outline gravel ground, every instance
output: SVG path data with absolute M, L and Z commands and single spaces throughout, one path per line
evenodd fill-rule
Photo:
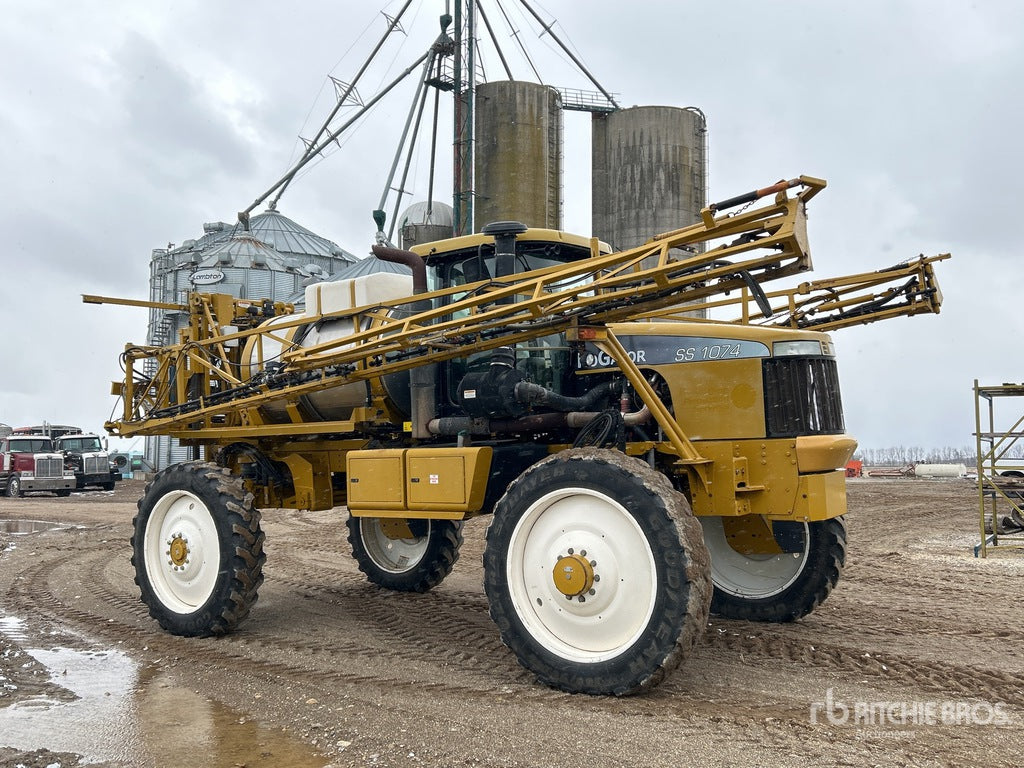
M 461 557 L 451 577 L 427 595 L 388 593 L 366 583 L 349 554 L 343 512 L 264 511 L 268 559 L 259 601 L 239 631 L 222 639 L 185 639 L 162 633 L 138 599 L 127 542 L 142 482 L 124 481 L 115 492 L 0 499 L 0 718 L 0 766 L 75 766 L 82 759 L 104 766 L 158 766 L 186 760 L 190 766 L 559 766 L 576 763 L 603 766 L 1020 765 L 1024 703 L 1024 656 L 1019 633 L 1024 552 L 1001 547 L 982 560 L 971 555 L 979 536 L 976 487 L 964 480 L 851 480 L 848 564 L 838 588 L 816 612 L 793 624 L 769 625 L 712 618 L 703 640 L 671 678 L 648 695 L 622 699 L 563 694 L 538 685 L 503 646 L 487 612 L 480 568 L 486 520 L 467 523 Z M 71 679 L 93 662 L 107 664 L 101 694 L 75 689 Z M 870 721 L 866 707 L 871 703 L 897 702 L 911 722 Z M 62 526 L 30 534 L 2 532 L 6 520 L 44 520 Z M 110 715 L 103 702 L 125 704 Z M 73 747 L 77 727 L 86 747 Z M 64 679 L 52 659 L 65 660 Z M 115 724 L 104 738 L 104 718 Z

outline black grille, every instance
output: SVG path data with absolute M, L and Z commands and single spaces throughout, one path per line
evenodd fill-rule
M 840 434 L 845 431 L 836 363 L 835 359 L 815 357 L 784 357 L 763 360 L 763 368 L 767 437 L 792 437 L 817 434 Z

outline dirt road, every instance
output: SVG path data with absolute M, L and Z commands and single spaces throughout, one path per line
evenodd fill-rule
M 1024 595 L 1024 551 L 998 550 L 982 561 L 971 556 L 978 535 L 976 490 L 968 481 L 862 480 L 850 482 L 849 562 L 838 588 L 816 613 L 786 626 L 713 619 L 699 648 L 669 680 L 650 695 L 623 699 L 566 695 L 537 685 L 502 645 L 488 614 L 482 587 L 483 520 L 469 523 L 457 569 L 439 588 L 425 595 L 387 593 L 366 583 L 351 557 L 339 513 L 264 510 L 268 558 L 259 601 L 241 630 L 223 639 L 184 639 L 162 633 L 139 601 L 129 561 L 130 524 L 142 483 L 128 480 L 110 494 L 0 499 L 0 521 L 42 520 L 67 526 L 29 534 L 0 535 L 0 765 L 75 765 L 75 753 L 111 766 L 188 764 L 194 768 L 224 765 L 446 766 L 915 765 L 1019 765 L 1024 751 L 1024 647 L 1020 632 Z M 26 733 L 46 733 L 47 715 L 90 693 L 62 687 L 58 648 L 112 664 L 85 722 L 96 724 L 104 701 L 123 700 L 112 734 L 89 754 L 56 731 L 39 744 Z M 61 731 L 73 732 L 73 717 L 63 716 Z

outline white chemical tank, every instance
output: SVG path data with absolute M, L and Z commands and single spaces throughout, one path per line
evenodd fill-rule
M 915 476 L 926 478 L 952 478 L 965 476 L 967 472 L 966 465 L 962 464 L 915 464 L 914 469 Z
M 263 332 L 248 341 L 243 353 L 243 364 L 247 365 L 250 378 L 279 361 L 283 352 L 310 347 L 352 336 L 354 323 L 350 318 L 318 319 L 321 315 L 362 307 L 372 307 L 386 301 L 411 297 L 413 293 L 412 276 L 392 273 L 375 273 L 351 279 L 318 283 L 307 286 L 305 292 L 305 312 L 298 315 L 285 315 L 269 320 L 260 327 Z M 319 421 L 348 420 L 355 408 L 369 404 L 369 384 L 364 381 L 350 383 L 302 396 L 299 401 L 305 411 Z M 409 374 L 404 372 L 383 377 L 382 382 L 386 393 L 399 411 L 408 415 L 410 399 Z M 285 400 L 271 402 L 261 407 L 264 417 L 271 421 L 290 421 Z M 310 323 L 281 330 L 275 328 L 305 317 Z

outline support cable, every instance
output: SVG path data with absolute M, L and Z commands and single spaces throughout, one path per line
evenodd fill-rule
M 553 29 L 554 21 L 547 25 L 541 17 L 526 0 L 520 0 L 520 2 L 538 22 L 541 26 L 561 48 L 569 57 L 577 67 L 605 97 L 617 109 L 621 108 L 615 100 L 613 96 L 602 86 L 573 52 L 555 33 Z
M 435 88 L 434 95 L 434 107 L 432 127 L 427 196 L 427 212 L 426 214 L 427 222 L 431 222 L 431 217 L 433 213 L 433 200 L 434 184 L 436 164 L 436 152 L 438 140 L 439 108 L 440 89 Z
M 501 0 L 496 0 L 498 7 L 502 14 L 509 28 L 511 36 L 515 39 L 524 58 L 525 58 L 538 82 L 543 82 L 541 77 L 522 41 L 519 36 L 519 30 L 516 29 L 502 3 Z
M 386 203 L 387 197 L 392 185 L 402 153 L 409 136 L 410 128 L 415 117 L 418 128 L 418 122 L 417 112 L 422 110 L 422 98 L 425 94 L 425 85 L 435 60 L 436 53 L 432 47 L 428 61 L 424 65 L 423 73 L 417 85 L 410 107 L 382 193 L 378 207 L 378 211 L 383 211 Z M 398 198 L 401 199 L 402 190 L 400 185 Z M 389 230 L 388 240 L 391 234 Z
M 394 209 L 387 237 L 390 242 L 394 234 L 396 223 L 398 219 L 402 198 L 406 190 L 406 184 L 415 149 L 427 96 L 425 85 L 421 83 L 418 93 L 419 101 L 414 124 L 408 144 L 408 150 L 406 160 L 401 179 L 397 188 Z
M 480 1 L 477 0 L 477 8 L 479 11 L 482 19 L 499 58 L 505 70 L 509 80 L 514 80 L 513 74 L 506 59 L 492 27 Z
M 311 154 L 319 154 L 318 141 L 328 129 L 331 122 L 356 88 L 356 85 L 393 31 L 400 26 L 401 18 L 413 0 L 408 0 L 393 19 L 385 15 L 389 21 L 389 25 L 353 79 L 347 85 L 344 91 L 336 93 L 337 99 L 336 104 L 316 134 L 306 147 L 305 153 L 289 176 L 287 176 L 273 201 L 274 208 L 286 190 L 295 174 L 308 160 Z M 246 214 L 273 192 L 273 188 L 247 210 Z
M 333 141 L 364 115 L 405 78 L 431 55 L 431 51 L 427 51 L 417 59 L 352 117 L 340 127 L 326 136 L 320 144 L 307 152 L 298 163 L 247 208 L 239 213 L 239 220 L 245 230 L 248 230 L 249 215 L 253 209 L 282 186 L 290 182 L 292 178 L 316 156 L 321 152 L 324 147 Z

